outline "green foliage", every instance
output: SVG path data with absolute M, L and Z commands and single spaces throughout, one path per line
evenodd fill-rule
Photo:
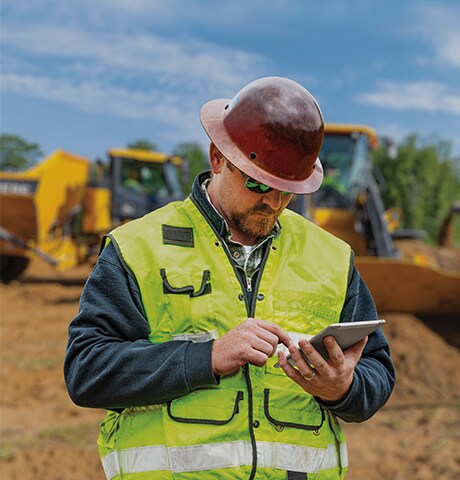
M 146 139 L 139 139 L 135 141 L 128 144 L 126 148 L 132 149 L 136 149 L 150 151 L 159 151 L 158 146 L 154 143 Z
M 28 142 L 18 135 L 6 134 L 2 134 L 0 137 L 0 170 L 19 171 L 24 170 L 34 165 L 43 154 L 40 149 L 38 144 Z
M 453 224 L 452 228 L 453 230 L 452 241 L 452 245 L 458 248 L 460 248 L 460 213 L 458 213 L 454 216 L 453 220 Z
M 450 142 L 434 139 L 423 140 L 415 133 L 408 136 L 399 147 L 396 158 L 392 159 L 388 157 L 384 148 L 378 148 L 374 155 L 374 165 L 380 169 L 389 187 L 381 193 L 386 208 L 393 207 L 400 207 L 403 213 L 403 227 L 426 230 L 430 241 L 436 241 L 440 226 L 448 214 L 453 201 L 460 199 L 460 157 L 452 157 Z
M 195 176 L 199 173 L 209 168 L 209 164 L 207 156 L 199 144 L 194 142 L 183 142 L 175 147 L 173 154 L 181 157 L 186 160 L 188 170 L 183 187 L 186 194 L 190 193 Z

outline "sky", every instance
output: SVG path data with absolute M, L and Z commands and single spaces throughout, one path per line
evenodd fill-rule
M 407 0 L 228 0 L 81 0 L 77 1 L 33 0 L 2 0 L 0 34 L 0 133 L 19 135 L 29 142 L 38 143 L 45 156 L 58 148 L 91 158 L 104 158 L 108 148 L 122 147 L 139 139 L 148 139 L 168 154 L 183 141 L 197 142 L 207 150 L 208 141 L 199 121 L 199 110 L 206 101 L 215 98 L 231 98 L 249 81 L 266 76 L 284 76 L 299 82 L 312 93 L 320 105 L 326 122 L 364 124 L 375 128 L 378 134 L 401 142 L 409 133 L 418 132 L 424 139 L 433 137 L 452 142 L 454 155 L 460 155 L 460 3 L 456 0 L 427 1 Z

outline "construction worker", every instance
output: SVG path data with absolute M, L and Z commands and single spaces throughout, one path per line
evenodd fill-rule
M 260 479 L 343 479 L 348 466 L 346 444 L 337 418 L 358 423 L 369 418 L 389 399 L 394 383 L 394 371 L 386 338 L 380 330 L 343 352 L 332 336 L 325 339 L 330 358 L 327 362 L 303 337 L 316 333 L 331 323 L 377 319 L 373 300 L 355 267 L 349 246 L 286 208 L 293 194 L 307 194 L 319 189 L 323 175 L 318 153 L 323 139 L 323 117 L 312 95 L 296 82 L 278 76 L 258 79 L 242 89 L 233 99 L 211 100 L 201 109 L 201 121 L 210 138 L 210 171 L 198 174 L 190 196 L 113 230 L 106 238 L 101 255 L 84 288 L 79 313 L 70 325 L 65 365 L 66 385 L 75 404 L 109 410 L 101 424 L 98 446 L 107 479 Z M 297 369 L 286 361 L 287 350 L 296 359 Z M 299 348 L 308 356 L 308 363 L 301 358 Z

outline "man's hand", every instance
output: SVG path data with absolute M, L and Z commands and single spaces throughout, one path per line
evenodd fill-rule
M 308 358 L 311 366 L 304 360 L 296 346 L 292 344 L 289 348 L 290 353 L 297 365 L 297 369 L 291 366 L 282 352 L 278 354 L 280 365 L 288 377 L 301 386 L 304 390 L 326 402 L 336 402 L 342 399 L 348 392 L 353 380 L 354 369 L 360 358 L 367 342 L 368 336 L 343 352 L 333 336 L 327 336 L 324 341 L 329 354 L 328 362 L 321 356 L 307 340 L 300 340 L 299 347 Z
M 273 323 L 252 318 L 248 318 L 242 323 L 238 325 L 221 337 L 214 341 L 212 351 L 212 361 L 213 373 L 217 375 L 225 375 L 233 372 L 245 364 L 249 363 L 261 367 L 265 365 L 268 359 L 275 353 L 277 346 L 280 342 L 289 347 L 291 340 L 288 334 L 280 327 Z

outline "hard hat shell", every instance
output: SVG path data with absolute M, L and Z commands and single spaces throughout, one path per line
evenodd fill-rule
M 300 194 L 312 193 L 320 187 L 323 177 L 323 169 L 318 156 L 324 136 L 324 123 L 320 108 L 314 98 L 303 86 L 289 79 L 281 77 L 266 77 L 251 82 L 231 99 L 218 99 L 207 102 L 201 109 L 200 116 L 202 124 L 210 139 L 227 159 L 250 177 L 277 190 Z

